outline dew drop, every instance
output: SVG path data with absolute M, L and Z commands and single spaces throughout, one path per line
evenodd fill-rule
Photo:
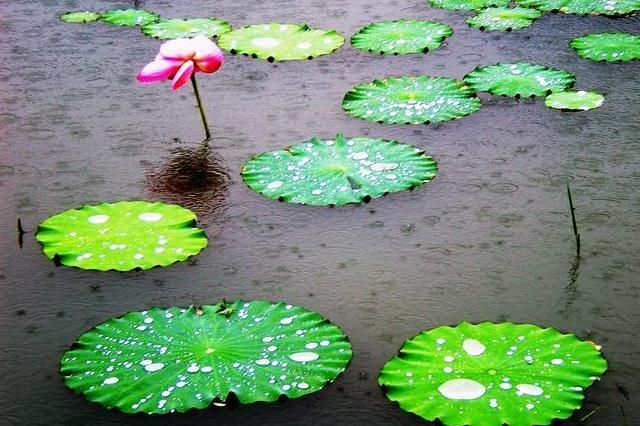
M 317 360 L 319 357 L 318 353 L 312 352 L 298 352 L 300 353 L 295 353 L 289 356 L 290 359 L 297 362 L 308 362 Z
M 91 216 L 87 219 L 89 223 L 96 224 L 102 224 L 107 222 L 110 218 L 109 216 L 105 215 L 95 215 Z
M 145 365 L 144 369 L 148 372 L 155 372 L 160 370 L 165 367 L 163 363 L 150 363 L 152 364 Z
M 564 361 L 562 359 L 556 358 L 557 359 L 552 359 L 551 362 L 553 365 L 560 365 L 564 364 Z
M 445 398 L 453 400 L 473 400 L 481 397 L 485 393 L 486 389 L 481 383 L 468 379 L 454 379 L 446 382 L 439 386 L 438 390 Z
M 138 216 L 138 219 L 145 222 L 156 222 L 162 219 L 163 215 L 159 213 L 155 213 L 148 212 L 144 213 L 143 213 Z
M 291 324 L 293 321 L 293 317 L 287 317 L 281 320 L 280 319 L 280 324 L 287 325 Z
M 255 363 L 262 366 L 266 366 L 270 364 L 270 361 L 267 359 L 260 359 L 256 361 L 255 362 Z
M 540 387 L 535 385 L 529 384 L 518 384 L 520 385 L 516 385 L 516 389 L 521 393 L 525 395 L 535 396 L 539 396 L 543 394 L 544 390 Z
M 119 379 L 116 377 L 108 377 L 110 378 L 106 378 L 103 382 L 103 384 L 108 385 L 110 385 L 115 384 L 119 382 Z
M 268 189 L 273 190 L 280 188 L 283 184 L 283 182 L 281 181 L 273 181 L 275 182 L 270 182 L 267 186 Z
M 478 356 L 483 354 L 487 347 L 477 340 L 473 339 L 466 339 L 463 343 L 463 348 L 468 355 L 474 356 Z

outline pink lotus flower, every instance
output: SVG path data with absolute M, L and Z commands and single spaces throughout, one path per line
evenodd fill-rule
M 154 61 L 146 65 L 137 76 L 137 80 L 142 83 L 152 83 L 172 78 L 172 89 L 176 90 L 181 87 L 197 72 L 212 73 L 216 71 L 222 66 L 224 58 L 223 53 L 214 42 L 204 36 L 199 36 L 192 39 L 182 38 L 171 40 L 162 44 L 159 52 Z

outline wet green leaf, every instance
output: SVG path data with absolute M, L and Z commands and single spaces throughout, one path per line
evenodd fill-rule
M 477 28 L 483 31 L 509 31 L 522 29 L 530 26 L 534 20 L 542 16 L 541 11 L 519 7 L 512 8 L 502 7 L 494 8 L 481 9 L 476 15 L 466 19 L 466 22 L 470 27 Z
M 383 367 L 378 380 L 388 398 L 398 403 L 403 410 L 411 412 L 429 421 L 439 420 L 446 426 L 506 425 L 515 426 L 548 425 L 555 419 L 566 419 L 581 406 L 583 391 L 606 371 L 607 363 L 593 344 L 582 341 L 573 334 L 562 334 L 553 328 L 541 328 L 535 325 L 504 323 L 484 323 L 476 325 L 462 323 L 455 327 L 444 326 L 423 332 L 405 342 L 399 353 Z
M 147 24 L 142 27 L 142 32 L 146 35 L 156 38 L 161 39 L 192 38 L 201 35 L 211 38 L 220 36 L 222 34 L 230 31 L 231 27 L 229 23 L 218 19 L 198 18 L 192 18 L 190 19 L 162 19 L 158 22 Z
M 564 90 L 573 86 L 576 77 L 564 70 L 526 63 L 506 63 L 487 66 L 480 66 L 464 77 L 464 81 L 475 90 L 479 92 L 488 92 L 492 94 L 513 97 L 544 96 L 550 93 Z
M 115 25 L 126 26 L 143 26 L 159 20 L 159 16 L 152 12 L 141 9 L 120 9 L 116 10 L 111 10 L 103 12 L 101 18 L 104 22 Z
M 545 104 L 548 108 L 567 110 L 573 110 L 577 111 L 582 110 L 588 110 L 600 107 L 604 102 L 604 96 L 596 92 L 578 91 L 564 91 L 551 94 L 545 98 Z
M 220 47 L 232 53 L 247 55 L 271 61 L 280 61 L 310 59 L 323 55 L 331 53 L 344 44 L 344 38 L 333 30 L 327 30 L 311 29 L 307 26 L 287 24 L 273 23 L 269 24 L 259 24 L 243 27 L 225 34 L 219 40 Z
M 166 266 L 197 254 L 207 246 L 207 239 L 203 231 L 195 227 L 196 217 L 191 211 L 176 205 L 138 201 L 123 201 L 109 204 L 87 205 L 77 209 L 68 210 L 50 217 L 39 225 L 36 237 L 42 245 L 46 256 L 59 262 L 64 265 L 77 267 L 82 269 L 127 271 L 138 268 L 147 269 L 157 266 Z
M 401 54 L 424 53 L 438 48 L 445 40 L 453 34 L 452 28 L 439 22 L 420 20 L 400 20 L 398 21 L 388 21 L 372 23 L 364 27 L 352 37 L 351 42 L 354 47 L 360 50 L 384 54 Z
M 216 401 L 225 402 L 232 393 L 243 404 L 258 402 L 275 402 L 282 396 L 297 398 L 320 390 L 345 370 L 352 357 L 351 345 L 342 331 L 320 315 L 300 307 L 263 301 L 238 301 L 208 306 L 160 309 L 129 313 L 120 318 L 111 319 L 82 335 L 62 357 L 61 372 L 69 388 L 108 408 L 117 408 L 126 413 L 161 414 L 206 408 Z
M 584 15 L 608 15 L 613 16 L 630 14 L 636 11 L 640 10 L 640 0 L 515 0 L 518 4 L 524 7 L 528 7 L 538 9 L 545 12 L 556 11 L 569 14 Z
M 343 109 L 353 116 L 367 120 L 395 124 L 405 123 L 410 124 L 436 123 L 460 118 L 479 110 L 481 104 L 474 91 L 462 82 L 442 77 L 420 76 L 404 76 L 378 80 L 357 86 L 347 93 L 343 101 Z
M 76 11 L 74 12 L 67 12 L 60 16 L 61 20 L 68 23 L 89 23 L 97 21 L 101 16 L 101 14 L 97 12 L 87 11 Z
M 457 11 L 467 11 L 483 9 L 489 7 L 505 7 L 509 5 L 510 0 L 428 0 L 432 7 Z
M 390 192 L 396 192 L 415 188 L 430 180 L 436 175 L 437 166 L 434 160 L 415 147 L 393 141 L 379 139 L 357 138 L 346 139 L 339 134 L 335 140 L 323 140 L 315 139 L 291 146 L 284 150 L 268 152 L 256 156 L 247 161 L 242 171 L 243 180 L 252 189 L 270 199 L 310 205 L 341 205 L 349 203 L 366 202 Z
M 581 58 L 597 61 L 601 61 L 614 62 L 618 61 L 625 62 L 640 59 L 640 36 L 626 33 L 595 33 L 575 38 L 570 43 L 570 47 L 574 49 Z

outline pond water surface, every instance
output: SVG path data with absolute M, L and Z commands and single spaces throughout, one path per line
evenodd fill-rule
M 395 354 L 404 340 L 427 328 L 463 321 L 510 321 L 552 326 L 598 342 L 610 364 L 609 372 L 587 392 L 584 407 L 563 425 L 640 425 L 639 311 L 640 135 L 640 63 L 610 64 L 582 60 L 567 46 L 570 39 L 588 32 L 611 29 L 639 32 L 640 19 L 546 15 L 527 30 L 511 33 L 483 33 L 465 26 L 464 14 L 431 9 L 421 0 L 368 1 L 364 0 L 145 1 L 141 5 L 166 17 L 217 16 L 237 26 L 270 21 L 306 23 L 313 27 L 334 28 L 348 38 L 369 21 L 410 17 L 439 20 L 453 26 L 456 34 L 440 49 L 423 56 L 385 57 L 364 54 L 346 45 L 335 54 L 308 61 L 274 64 L 230 55 L 221 72 L 198 79 L 213 130 L 215 154 L 204 182 L 185 182 L 180 173 L 194 158 L 202 130 L 190 87 L 173 93 L 166 84 L 143 86 L 135 81 L 136 72 L 154 56 L 160 43 L 135 30 L 105 25 L 73 25 L 60 22 L 57 15 L 75 9 L 101 10 L 129 5 L 124 1 L 0 1 L 0 129 L 0 425 L 147 425 L 230 424 L 246 425 L 425 424 L 419 418 L 401 411 L 382 396 L 375 379 L 381 366 Z M 149 307 L 214 303 L 224 298 L 284 300 L 319 312 L 346 330 L 356 354 L 349 370 L 322 392 L 283 404 L 209 410 L 165 417 L 126 416 L 90 403 L 66 389 L 58 372 L 60 356 L 80 334 L 109 318 Z M 291 205 L 270 201 L 251 192 L 238 177 L 243 162 L 252 155 L 316 137 L 330 138 L 338 133 L 395 139 L 421 147 L 439 161 L 440 173 L 434 181 L 412 192 L 393 194 L 368 204 L 329 209 Z M 603 108 L 574 115 L 544 108 L 542 101 L 491 99 L 479 112 L 463 119 L 436 126 L 383 125 L 350 118 L 340 110 L 343 94 L 357 83 L 391 75 L 426 74 L 460 78 L 477 65 L 521 60 L 560 67 L 577 74 L 579 88 L 596 90 L 608 95 Z M 56 266 L 43 256 L 31 232 L 20 249 L 16 239 L 16 219 L 21 218 L 27 231 L 52 214 L 87 203 L 126 199 L 170 200 L 195 209 L 211 245 L 191 261 L 143 272 L 103 273 Z M 576 277 L 570 273 L 575 252 L 565 186 L 570 181 L 582 238 L 583 258 Z M 224 166 L 230 179 L 216 171 Z

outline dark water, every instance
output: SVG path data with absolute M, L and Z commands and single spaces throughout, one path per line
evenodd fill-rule
M 0 425 L 52 425 L 197 424 L 421 424 L 421 420 L 397 409 L 381 395 L 374 379 L 382 364 L 396 352 L 403 341 L 424 329 L 465 320 L 531 322 L 572 332 L 600 343 L 611 367 L 601 382 L 588 390 L 584 408 L 563 425 L 640 425 L 639 306 L 640 138 L 640 63 L 602 64 L 579 59 L 566 45 L 570 39 L 590 31 L 613 29 L 639 32 L 640 18 L 546 16 L 529 29 L 511 34 L 482 33 L 465 27 L 463 14 L 431 9 L 421 0 L 371 1 L 360 0 L 148 1 L 142 5 L 167 17 L 216 16 L 238 25 L 260 22 L 305 22 L 315 27 L 334 28 L 348 37 L 369 21 L 407 17 L 438 19 L 454 27 L 456 33 L 443 48 L 426 56 L 372 57 L 346 46 L 336 54 L 315 60 L 275 65 L 242 57 L 230 57 L 221 72 L 199 79 L 216 138 L 217 162 L 225 165 L 230 178 L 214 173 L 194 188 L 175 174 L 196 149 L 202 130 L 189 87 L 173 94 L 166 85 L 141 86 L 133 78 L 155 53 L 160 42 L 141 36 L 137 31 L 100 24 L 86 26 L 60 23 L 56 16 L 67 10 L 126 7 L 126 1 L 0 1 L 0 129 Z M 285 300 L 320 312 L 345 329 L 352 341 L 356 357 L 347 372 L 323 392 L 284 404 L 212 410 L 160 418 L 128 417 L 87 402 L 66 389 L 57 371 L 60 355 L 82 332 L 111 317 L 147 307 L 212 303 L 224 298 Z M 397 139 L 421 147 L 440 162 L 440 174 L 433 182 L 411 193 L 395 194 L 367 205 L 328 209 L 287 205 L 265 200 L 245 188 L 237 174 L 248 156 L 318 136 L 330 137 L 337 133 Z M 606 105 L 592 112 L 573 114 L 546 109 L 540 101 L 490 100 L 478 114 L 435 127 L 381 125 L 353 119 L 340 112 L 342 95 L 355 84 L 383 76 L 422 73 L 460 78 L 477 65 L 522 60 L 565 68 L 578 75 L 578 87 L 606 93 Z M 29 231 L 50 215 L 82 204 L 123 199 L 172 200 L 196 209 L 212 245 L 192 261 L 146 272 L 100 273 L 55 266 L 44 257 L 30 233 L 20 250 L 15 239 L 15 221 L 19 216 Z M 570 286 L 574 247 L 565 191 L 566 181 L 571 181 L 583 243 L 583 258 L 575 284 Z M 579 419 L 600 408 L 582 424 Z

